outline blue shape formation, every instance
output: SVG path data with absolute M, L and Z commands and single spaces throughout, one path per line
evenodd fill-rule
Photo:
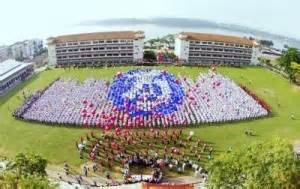
M 108 96 L 108 100 L 112 101 L 114 106 L 119 109 L 117 110 L 127 112 L 130 116 L 137 117 L 135 116 L 167 115 L 177 111 L 178 105 L 182 104 L 184 95 L 185 96 L 183 88 L 180 83 L 173 74 L 171 74 L 165 71 L 146 69 L 137 69 L 135 70 L 131 70 L 126 73 L 118 74 L 114 77 L 113 81 L 109 89 Z

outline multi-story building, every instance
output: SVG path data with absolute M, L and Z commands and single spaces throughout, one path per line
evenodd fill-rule
M 7 46 L 0 46 L 0 63 L 8 59 L 9 57 L 9 47 Z
M 89 33 L 70 35 L 61 36 L 48 39 L 48 58 L 49 64 L 54 65 L 64 66 L 69 65 L 81 65 L 79 66 L 88 65 L 113 64 L 118 63 L 130 63 L 142 61 L 143 57 L 143 42 L 145 37 L 144 32 L 140 31 L 119 31 L 117 32 L 105 32 Z
M 18 62 L 14 60 L 7 60 L 0 64 L 0 96 L 4 95 L 7 92 L 13 88 L 19 83 L 20 83 L 25 80 L 32 75 L 34 70 L 33 68 L 33 64 L 31 63 L 24 63 Z
M 221 35 L 200 33 L 186 32 L 182 32 L 177 35 L 175 41 L 175 53 L 180 61 L 187 63 L 199 64 L 206 65 L 214 64 L 225 65 L 247 65 L 251 63 L 255 63 L 255 49 L 254 42 L 248 39 L 239 37 Z
M 17 60 L 31 59 L 33 58 L 41 52 L 42 52 L 43 48 L 43 41 L 38 39 L 33 39 L 31 40 L 27 40 L 20 42 L 18 42 L 10 46 L 11 50 L 11 57 Z

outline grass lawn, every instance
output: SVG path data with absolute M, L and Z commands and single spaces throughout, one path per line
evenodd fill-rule
M 224 67 L 217 70 L 233 79 L 238 83 L 245 85 L 272 106 L 273 110 L 273 115 L 267 118 L 251 121 L 213 125 L 200 125 L 196 127 L 186 129 L 185 132 L 194 131 L 196 136 L 204 140 L 214 143 L 218 151 L 226 150 L 229 147 L 237 148 L 241 145 L 257 140 L 267 140 L 271 137 L 278 136 L 285 138 L 293 142 L 300 139 L 300 90 L 278 75 L 264 69 L 251 67 L 245 68 L 226 68 Z M 57 165 L 61 164 L 65 161 L 69 162 L 72 166 L 78 167 L 83 163 L 80 159 L 75 147 L 75 141 L 87 133 L 89 129 L 56 126 L 58 127 L 48 126 L 40 124 L 24 122 L 16 120 L 12 117 L 9 109 L 13 110 L 23 103 L 21 98 L 23 89 L 31 92 L 45 87 L 51 82 L 59 77 L 72 77 L 81 80 L 91 77 L 98 78 L 111 79 L 114 74 L 119 71 L 125 71 L 129 69 L 128 67 L 111 68 L 91 69 L 91 68 L 71 70 L 58 69 L 48 70 L 34 76 L 26 82 L 20 85 L 4 97 L 0 97 L 0 155 L 12 157 L 18 152 L 29 151 L 37 152 L 49 160 L 51 165 Z M 166 69 L 176 74 L 186 75 L 195 78 L 201 72 L 206 72 L 208 68 L 170 67 L 160 69 Z M 251 128 L 257 136 L 251 137 L 247 137 L 244 133 L 245 128 Z M 291 114 L 295 115 L 296 120 L 289 119 Z

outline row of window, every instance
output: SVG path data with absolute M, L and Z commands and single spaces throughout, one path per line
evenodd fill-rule
M 244 53 L 251 54 L 251 51 L 245 50 L 235 50 L 231 49 L 215 48 L 210 48 L 206 47 L 208 48 L 204 47 L 200 48 L 201 47 L 191 47 L 189 48 L 192 52 L 194 50 L 198 51 L 202 50 L 200 51 L 210 51 L 225 52 L 231 52 L 240 53 Z
M 187 61 L 191 63 L 207 64 L 221 64 L 236 65 L 248 64 L 251 62 L 249 61 L 241 61 L 225 60 L 212 60 L 210 59 L 204 60 L 190 59 L 192 60 Z
M 131 63 L 134 61 L 131 59 L 107 59 L 109 60 L 102 59 L 102 60 L 86 61 L 73 61 L 75 60 L 69 61 L 68 60 L 60 61 L 57 63 L 60 65 L 68 65 L 81 64 L 85 65 L 94 64 L 106 64 L 123 63 Z
M 230 43 L 217 42 L 209 41 L 190 41 L 190 44 L 197 44 L 201 45 L 199 44 L 206 45 L 214 45 L 223 46 L 234 47 L 247 48 L 251 48 L 251 46 L 249 45 L 238 44 Z
M 204 54 L 194 53 L 190 53 L 189 56 L 192 57 L 210 57 L 225 58 L 232 58 L 247 59 L 251 59 L 251 56 L 247 56 L 231 55 L 215 54 Z
M 85 58 L 102 57 L 126 57 L 130 56 L 129 57 L 133 56 L 133 53 L 120 53 L 122 54 L 116 53 L 109 53 L 107 54 L 85 54 L 79 55 L 59 56 L 56 58 L 59 60 L 64 59 L 68 59 L 68 58 L 72 59 L 81 58 Z
M 125 44 L 129 44 L 133 43 L 133 40 L 127 40 L 123 39 L 119 40 L 115 39 L 116 40 L 102 40 L 86 41 L 73 42 L 63 43 L 59 43 L 55 46 L 60 47 L 73 46 L 84 45 L 101 44 L 117 44 L 121 43 Z
M 119 47 L 113 46 L 111 47 L 95 47 L 91 48 L 91 47 L 82 48 L 60 49 L 62 50 L 58 49 L 56 51 L 57 55 L 58 54 L 70 52 L 80 52 L 91 51 L 95 51 L 112 50 L 131 50 L 134 48 L 131 46 L 123 46 Z
M 7 90 L 8 89 L 12 87 L 10 86 L 13 86 L 16 82 L 25 80 L 33 71 L 33 70 L 34 69 L 30 68 L 21 73 L 17 76 L 11 79 L 4 84 L 1 84 L 0 87 L 0 93 Z

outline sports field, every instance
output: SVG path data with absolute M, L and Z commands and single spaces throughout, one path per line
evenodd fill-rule
M 273 108 L 273 114 L 269 117 L 252 121 L 248 121 L 213 125 L 200 125 L 196 127 L 186 129 L 185 132 L 194 131 L 196 136 L 203 140 L 214 143 L 217 151 L 223 151 L 230 147 L 235 148 L 254 140 L 267 140 L 273 136 L 279 136 L 287 139 L 293 142 L 300 139 L 300 89 L 292 85 L 288 80 L 284 79 L 280 76 L 261 68 L 250 67 L 246 68 L 218 68 L 217 71 L 231 78 L 236 82 L 244 85 L 255 92 L 260 97 L 264 99 Z M 33 151 L 39 153 L 50 161 L 50 164 L 62 164 L 65 160 L 74 166 L 78 166 L 82 163 L 76 150 L 75 143 L 81 136 L 89 132 L 90 129 L 77 128 L 57 126 L 48 126 L 40 124 L 24 122 L 16 120 L 11 116 L 11 111 L 21 105 L 23 101 L 22 96 L 23 90 L 31 92 L 44 88 L 51 82 L 59 77 L 70 77 L 82 80 L 92 77 L 94 78 L 111 79 L 113 75 L 120 71 L 126 71 L 130 67 L 118 67 L 114 68 L 102 68 L 94 69 L 90 68 L 82 69 L 54 69 L 45 71 L 34 76 L 28 81 L 20 85 L 4 97 L 0 97 L 0 155 L 12 157 L 18 152 L 27 151 Z M 173 73 L 189 76 L 195 78 L 201 72 L 206 72 L 208 68 L 172 67 L 159 67 L 156 69 L 166 69 Z M 256 135 L 252 137 L 247 136 L 243 133 L 248 127 L 252 129 Z M 291 115 L 294 115 L 295 120 L 290 119 Z

